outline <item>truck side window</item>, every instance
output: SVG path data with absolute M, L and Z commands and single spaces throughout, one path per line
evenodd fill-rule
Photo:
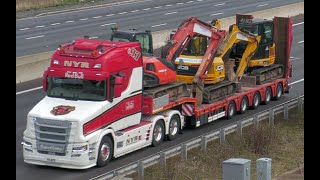
M 147 35 L 141 34 L 140 35 L 136 35 L 136 40 L 139 41 L 142 49 L 143 53 L 148 53 L 149 51 L 149 46 L 150 48 L 149 43 L 149 37 Z

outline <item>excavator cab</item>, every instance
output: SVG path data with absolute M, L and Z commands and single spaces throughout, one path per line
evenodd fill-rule
M 148 30 L 144 31 L 139 31 L 135 29 L 131 29 L 123 31 L 118 31 L 118 26 L 116 25 L 111 27 L 112 31 L 112 32 L 110 40 L 113 41 L 133 42 L 136 41 L 140 42 L 141 49 L 143 54 L 148 55 L 146 54 L 152 55 L 153 53 L 153 45 L 151 31 Z
M 275 45 L 273 35 L 273 21 L 271 20 L 253 18 L 253 16 L 251 15 L 247 15 L 237 14 L 236 19 L 237 26 L 238 26 L 241 31 L 249 32 L 250 33 L 261 37 L 261 40 L 257 49 L 254 55 L 251 59 L 249 65 L 249 67 L 255 67 L 268 66 L 274 64 L 275 58 Z M 246 47 L 246 42 L 242 42 L 237 45 L 236 49 L 236 57 L 238 56 L 237 55 L 241 55 L 244 51 Z

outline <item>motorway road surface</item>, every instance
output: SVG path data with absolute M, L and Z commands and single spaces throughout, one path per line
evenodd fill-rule
M 20 145 L 26 125 L 26 120 L 27 114 L 35 104 L 43 98 L 46 94 L 40 89 L 34 90 L 23 93 L 18 93 L 32 88 L 41 86 L 41 82 L 39 79 L 34 81 L 21 84 L 16 86 L 17 95 L 16 96 L 16 170 L 16 179 L 20 180 L 43 179 L 49 180 L 64 179 L 72 180 L 70 179 L 80 180 L 89 179 L 122 166 L 170 147 L 174 145 L 191 139 L 195 137 L 213 130 L 218 129 L 222 126 L 249 116 L 258 112 L 302 95 L 304 95 L 304 23 L 304 16 L 299 16 L 293 20 L 296 25 L 293 28 L 293 45 L 291 53 L 293 68 L 293 76 L 290 81 L 293 84 L 289 94 L 287 94 L 278 101 L 273 101 L 268 105 L 262 105 L 256 110 L 249 110 L 243 115 L 238 115 L 229 120 L 222 119 L 192 130 L 185 130 L 183 135 L 180 135 L 175 141 L 166 141 L 158 147 L 147 147 L 114 160 L 108 166 L 101 168 L 94 167 L 87 170 L 73 170 L 39 166 L 27 164 L 23 162 L 22 145 Z
M 145 0 L 145 1 L 123 5 L 119 5 L 110 7 L 104 7 L 79 11 L 49 15 L 23 19 L 16 21 L 16 57 L 42 52 L 53 51 L 59 44 L 68 42 L 88 34 L 91 38 L 108 39 L 111 33 L 110 26 L 116 22 L 121 29 L 135 28 L 136 29 L 156 31 L 177 27 L 182 21 L 190 16 L 196 16 L 204 21 L 209 21 L 215 18 L 220 18 L 233 16 L 237 13 L 245 13 L 267 9 L 295 3 L 299 2 L 303 2 L 303 0 L 212 0 L 159 0 Z

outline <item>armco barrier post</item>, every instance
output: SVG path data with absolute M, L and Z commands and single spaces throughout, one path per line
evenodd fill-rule
M 270 109 L 269 112 L 269 124 L 272 128 L 274 125 L 274 109 Z
M 224 143 L 225 141 L 225 129 L 223 128 L 221 129 L 220 130 L 220 134 L 219 132 L 220 138 L 220 143 Z
M 269 158 L 261 158 L 256 161 L 257 176 L 257 180 L 271 180 L 271 159 Z
M 144 180 L 144 165 L 142 161 L 139 161 L 138 164 L 138 176 L 139 180 Z
M 166 166 L 166 156 L 165 152 L 161 152 L 163 153 L 160 153 L 160 165 L 164 167 Z
M 299 98 L 298 101 L 298 111 L 301 112 L 302 112 L 303 108 L 303 103 L 302 98 Z
M 205 152 L 207 151 L 207 138 L 204 136 L 202 136 L 201 141 L 201 150 Z
M 289 112 L 288 108 L 288 104 L 286 104 L 288 103 L 284 104 L 284 117 L 282 117 L 286 120 L 288 120 L 289 116 L 289 114 L 288 110 Z
M 187 145 L 185 144 L 183 144 L 181 150 L 181 156 L 183 160 L 187 160 Z
M 119 180 L 120 179 L 118 171 L 115 171 L 113 175 L 113 176 L 112 180 Z
M 237 131 L 240 136 L 242 136 L 242 123 L 240 120 L 237 124 Z

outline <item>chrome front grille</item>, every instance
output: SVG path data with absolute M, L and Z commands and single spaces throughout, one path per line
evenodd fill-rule
M 51 154 L 58 155 L 62 156 L 66 154 L 66 149 L 70 135 L 70 132 L 72 123 L 69 121 L 62 121 L 52 120 L 37 118 L 35 122 L 34 122 L 37 147 L 37 151 L 40 153 L 47 154 Z

